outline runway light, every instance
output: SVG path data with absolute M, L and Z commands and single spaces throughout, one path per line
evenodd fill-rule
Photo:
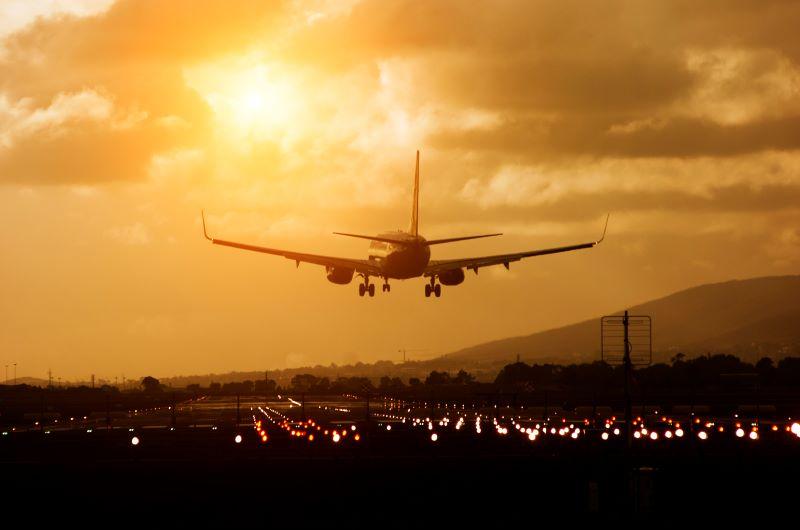
M 742 438 L 744 435 L 745 434 L 743 429 L 740 426 L 736 431 L 735 433 L 737 437 Z
M 606 432 L 603 432 L 601 435 L 602 440 L 608 440 L 609 436 L 610 435 Z
M 268 438 L 266 434 L 262 434 L 261 439 L 263 443 L 267 442 Z
M 242 436 L 239 434 L 237 434 L 234 439 L 234 440 L 236 444 L 240 444 L 242 441 Z
M 641 438 L 641 433 L 638 431 L 634 431 L 633 436 L 637 439 Z
M 341 438 L 339 434 L 337 434 L 339 433 L 334 431 L 332 438 L 332 439 L 334 443 L 338 443 L 339 442 Z
M 800 437 L 800 424 L 795 422 L 794 424 L 793 422 L 790 429 L 793 434 Z
M 136 436 L 135 436 L 131 438 L 131 445 L 136 446 L 138 446 L 140 442 L 139 438 Z
M 391 431 L 391 425 L 386 425 L 386 429 L 387 431 Z
M 653 431 L 650 434 L 650 439 L 654 441 L 658 439 L 658 435 L 657 432 Z
M 613 431 L 614 436 L 615 435 L 619 435 L 620 433 L 620 432 L 619 428 L 615 428 Z
M 673 435 L 671 431 L 667 430 L 664 434 L 665 438 L 670 439 L 671 439 Z
M 680 438 L 681 437 L 683 436 L 684 432 L 681 428 L 677 428 L 675 431 L 675 435 Z
M 438 440 L 438 436 L 437 433 L 433 433 L 430 438 L 431 438 L 431 441 L 436 442 Z
M 756 430 L 750 432 L 749 437 L 752 440 L 757 440 L 758 438 L 758 434 Z
M 698 434 L 698 438 L 702 440 L 706 440 L 708 437 L 707 433 L 704 431 L 699 431 Z

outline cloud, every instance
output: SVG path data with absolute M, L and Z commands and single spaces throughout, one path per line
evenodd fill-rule
M 148 245 L 152 239 L 149 229 L 141 222 L 137 222 L 130 225 L 112 227 L 105 232 L 109 237 L 124 244 L 134 246 Z
M 5 128 L 0 139 L 0 182 L 53 183 L 93 183 L 145 179 L 153 156 L 180 149 L 196 148 L 209 142 L 211 110 L 198 94 L 187 86 L 182 71 L 187 64 L 223 55 L 255 41 L 282 13 L 282 3 L 247 0 L 228 2 L 178 0 L 174 2 L 119 0 L 105 11 L 86 16 L 59 14 L 38 19 L 3 40 L 4 53 L 0 58 L 0 121 L 13 121 L 12 133 Z

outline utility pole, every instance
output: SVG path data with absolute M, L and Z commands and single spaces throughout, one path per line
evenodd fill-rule
M 624 380 L 625 419 L 626 429 L 626 442 L 629 449 L 632 445 L 632 419 L 630 389 L 631 363 L 630 353 L 629 330 L 629 321 L 628 312 L 626 309 L 623 319 L 623 339 L 624 353 L 623 358 Z
M 50 369 L 48 369 L 48 388 L 52 388 L 52 370 Z
M 91 385 L 94 390 L 95 387 L 95 374 L 91 374 Z
M 176 405 L 175 392 L 172 392 L 171 407 L 171 424 L 173 428 L 176 427 L 177 420 L 176 415 Z M 238 395 L 237 397 L 237 416 L 238 414 Z
M 17 381 L 17 363 L 15 362 L 13 363 L 14 369 L 14 384 L 16 387 Z
M 236 428 L 238 429 L 241 423 L 240 410 L 240 396 L 241 395 L 237 394 L 236 409 Z

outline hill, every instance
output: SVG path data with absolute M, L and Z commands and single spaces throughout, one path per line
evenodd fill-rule
M 800 354 L 800 275 L 737 280 L 698 286 L 629 308 L 630 313 L 650 315 L 653 320 L 653 343 L 654 361 L 665 360 L 679 352 L 691 355 L 710 353 L 734 353 L 746 361 L 767 356 L 777 358 Z M 529 362 L 585 362 L 599 359 L 599 314 L 597 318 L 529 335 L 498 340 L 462 349 L 447 355 L 450 360 L 491 362 L 501 359 L 511 359 L 518 353 L 522 360 Z

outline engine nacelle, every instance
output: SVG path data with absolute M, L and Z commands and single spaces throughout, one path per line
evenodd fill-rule
M 459 268 L 445 271 L 438 275 L 439 280 L 443 285 L 452 286 L 461 284 L 465 278 L 465 274 L 463 270 Z
M 349 284 L 352 280 L 354 274 L 354 270 L 352 269 L 333 267 L 327 267 L 327 279 L 334 284 L 338 284 L 342 285 Z

